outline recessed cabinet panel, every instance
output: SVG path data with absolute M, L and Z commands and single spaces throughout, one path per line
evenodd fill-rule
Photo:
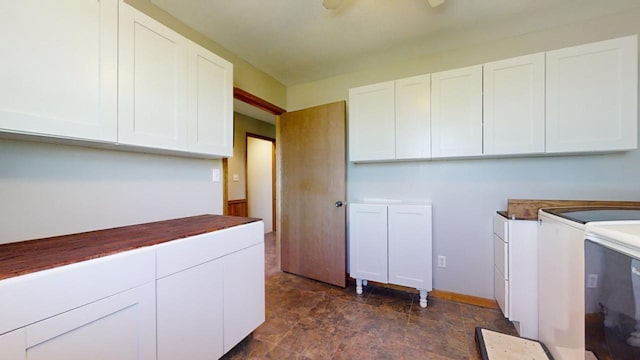
M 414 77 L 398 80 L 395 83 L 395 159 L 427 159 L 431 157 L 431 121 L 430 104 L 431 100 L 430 91 L 430 75 L 422 75 Z
M 388 279 L 389 283 L 432 291 L 432 251 L 431 206 L 405 205 L 389 205 L 388 210 Z
M 365 204 L 349 204 L 349 263 L 350 275 L 355 278 L 359 278 L 386 283 L 388 278 L 387 273 L 387 205 Z
M 432 158 L 474 156 L 482 155 L 482 66 L 480 65 L 431 74 L 432 76 Z
M 490 155 L 543 153 L 545 149 L 545 57 L 544 53 L 530 55 L 488 63 L 484 65 L 484 154 Z
M 217 359 L 223 355 L 223 278 L 222 260 L 218 259 L 194 267 L 158 280 L 157 285 L 157 325 L 158 347 L 158 360 L 169 360 L 183 358 L 187 350 L 190 359 Z
M 43 1 L 35 0 L 3 1 L 0 5 L 0 41 L 3 45 L 0 67 L 0 131 L 23 133 L 104 142 L 115 142 L 117 127 L 117 50 L 118 40 L 117 0 L 89 1 L 77 0 Z
M 264 242 L 228 255 L 223 258 L 223 293 L 224 309 L 223 313 L 224 325 L 224 352 L 226 353 L 265 321 L 265 301 Z
M 119 114 L 118 141 L 124 144 L 178 150 L 187 150 L 187 39 L 147 16 L 121 2 L 120 17 Z
M 637 148 L 637 88 L 638 84 L 637 67 L 637 35 L 626 37 L 547 52 L 546 61 L 547 88 L 546 97 L 546 152 L 557 152 L 606 151 L 632 149 Z
M 213 154 L 221 156 L 233 156 L 233 150 L 233 68 L 232 64 L 195 43 L 189 42 L 189 62 L 188 66 L 189 88 L 188 147 L 190 151 Z
M 389 160 L 395 159 L 395 86 L 393 81 L 349 89 L 349 160 L 353 162 L 362 161 Z
M 81 307 L 26 327 L 26 344 L 25 348 L 26 358 L 33 360 L 81 360 L 97 358 L 131 360 L 149 360 L 156 359 L 156 339 L 155 282 L 145 285 Z

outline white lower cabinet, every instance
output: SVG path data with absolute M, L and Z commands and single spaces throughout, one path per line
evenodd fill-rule
M 534 339 L 538 339 L 538 293 L 537 286 L 538 282 L 537 269 L 537 222 L 530 220 L 510 220 L 496 213 L 493 220 L 494 240 L 494 295 L 505 317 L 513 322 L 520 336 Z
M 228 352 L 245 337 L 265 321 L 265 308 L 264 301 L 265 297 L 264 254 L 264 243 L 261 243 L 223 257 L 223 280 L 224 310 L 223 314 L 224 322 L 224 353 Z
M 431 205 L 370 204 L 354 203 L 349 205 L 349 255 L 350 275 L 355 278 L 357 283 L 356 292 L 362 293 L 363 282 L 370 280 L 383 283 L 388 283 L 420 289 L 420 306 L 427 307 L 426 298 L 427 292 L 432 290 L 432 250 Z
M 0 360 L 114 360 L 131 360 L 218 359 L 265 321 L 264 247 L 263 222 L 255 222 L 161 244 L 33 273 L 0 281 Z
M 155 316 L 155 285 L 153 282 L 86 305 L 11 332 L 0 337 L 0 358 L 10 360 L 26 359 L 35 360 L 76 360 L 95 359 L 150 360 L 156 358 Z
M 157 304 L 158 360 L 168 360 L 186 358 L 195 360 L 200 359 L 217 359 L 223 355 L 223 283 L 222 260 L 218 259 L 185 270 L 158 280 L 157 285 Z

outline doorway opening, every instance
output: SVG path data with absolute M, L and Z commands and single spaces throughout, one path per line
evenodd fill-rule
M 263 219 L 265 233 L 269 233 L 275 231 L 276 227 L 275 222 L 275 139 L 253 134 L 247 132 L 246 139 L 246 174 L 247 179 L 246 192 L 247 205 L 249 217 L 259 218 Z

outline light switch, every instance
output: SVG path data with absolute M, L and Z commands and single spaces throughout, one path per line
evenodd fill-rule
M 215 182 L 220 182 L 220 169 L 214 168 L 212 172 L 212 181 Z
M 234 182 L 238 182 L 239 180 L 239 174 L 234 174 L 232 175 L 232 179 Z

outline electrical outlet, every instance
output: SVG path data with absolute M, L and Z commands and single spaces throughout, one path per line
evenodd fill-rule
M 589 288 L 597 288 L 598 286 L 598 275 L 596 274 L 588 274 L 587 278 L 587 282 L 586 287 Z
M 445 268 L 446 266 L 446 256 L 438 256 L 438 267 Z

